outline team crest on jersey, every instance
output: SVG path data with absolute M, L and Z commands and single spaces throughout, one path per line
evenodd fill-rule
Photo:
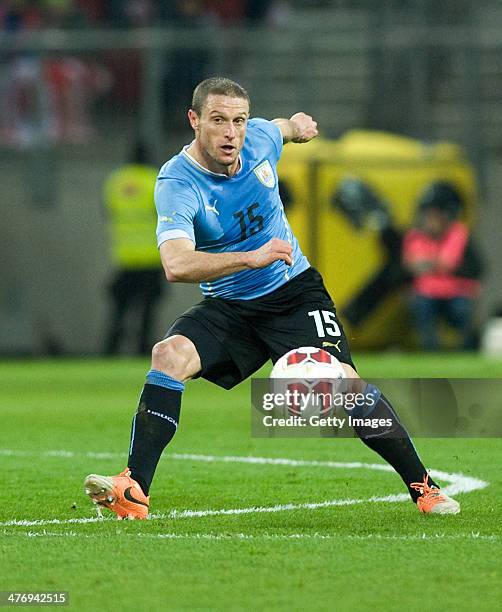
M 267 160 L 257 166 L 254 170 L 254 172 L 262 184 L 271 189 L 275 187 L 275 176 L 270 162 Z

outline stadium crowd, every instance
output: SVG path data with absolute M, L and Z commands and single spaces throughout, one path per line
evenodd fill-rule
M 64 29 L 91 27 L 123 28 L 156 26 L 190 26 L 198 20 L 202 19 L 215 25 L 223 26 L 256 24 L 287 10 L 288 0 L 176 0 L 165 2 L 154 0 L 6 0 L 0 7 L 0 28 L 5 31 L 34 30 L 47 28 Z
M 115 106 L 134 104 L 138 101 L 141 59 L 138 54 L 130 54 L 125 60 L 107 52 L 93 62 L 74 54 L 54 57 L 23 52 L 12 52 L 2 56 L 3 71 L 0 75 L 0 143 L 9 146 L 25 148 L 51 143 L 87 143 L 96 131 L 92 119 L 92 107 L 103 94 L 110 93 Z M 0 32 L 22 35 L 44 30 L 121 29 L 156 26 L 161 27 L 190 28 L 205 32 L 227 26 L 280 25 L 288 18 L 289 0 L 174 0 L 167 2 L 154 0 L 7 0 L 0 5 Z M 179 112 L 196 83 L 202 79 L 210 68 L 211 58 L 204 49 L 176 49 L 166 56 L 162 86 L 165 113 Z

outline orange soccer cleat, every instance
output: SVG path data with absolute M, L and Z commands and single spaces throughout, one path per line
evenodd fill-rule
M 127 468 L 117 476 L 109 477 L 93 474 L 87 476 L 84 482 L 84 491 L 90 498 L 96 506 L 99 516 L 101 516 L 101 507 L 106 507 L 116 514 L 119 520 L 126 519 L 145 519 L 148 517 L 149 503 L 149 497 L 145 496 L 139 484 L 130 477 L 130 470 Z
M 411 487 L 421 493 L 420 497 L 417 500 L 417 506 L 420 512 L 427 514 L 456 514 L 460 512 L 460 504 L 455 500 L 451 498 L 436 487 L 428 485 L 428 475 L 425 475 L 422 483 L 411 483 Z

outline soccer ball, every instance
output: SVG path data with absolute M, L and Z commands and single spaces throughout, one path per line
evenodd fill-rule
M 325 416 L 332 413 L 335 398 L 343 392 L 343 382 L 346 377 L 342 364 L 328 352 L 316 347 L 301 347 L 290 351 L 284 355 L 275 363 L 270 376 L 273 381 L 273 392 L 277 397 L 286 396 L 285 401 L 281 401 L 278 412 L 285 416 L 299 416 L 305 418 L 315 415 Z

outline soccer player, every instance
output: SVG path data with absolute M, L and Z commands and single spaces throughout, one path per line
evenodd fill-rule
M 188 118 L 196 138 L 161 168 L 156 185 L 155 198 L 158 215 L 157 239 L 167 279 L 171 282 L 199 283 L 205 298 L 175 321 L 164 339 L 153 347 L 151 364 L 133 421 L 127 468 L 117 476 L 109 477 L 92 474 L 85 479 L 84 490 L 96 504 L 109 508 L 120 518 L 147 518 L 149 507 L 149 490 L 161 453 L 177 431 L 182 395 L 188 380 L 200 376 L 224 388 L 232 388 L 259 369 L 268 359 L 276 360 L 290 350 L 302 346 L 322 346 L 324 333 L 336 334 L 339 341 L 325 348 L 341 360 L 354 392 L 363 392 L 369 398 L 366 406 L 352 412 L 352 417 L 390 419 L 395 425 L 380 432 L 357 426 L 355 430 L 364 443 L 392 465 L 401 477 L 421 512 L 458 513 L 460 504 L 443 493 L 429 477 L 407 433 L 379 389 L 360 380 L 350 356 L 349 347 L 332 300 L 319 273 L 310 266 L 288 224 L 279 195 L 276 166 L 284 143 L 306 143 L 317 136 L 317 122 L 303 112 L 270 121 L 250 117 L 249 94 L 237 83 L 218 77 L 202 81 L 195 89 Z

